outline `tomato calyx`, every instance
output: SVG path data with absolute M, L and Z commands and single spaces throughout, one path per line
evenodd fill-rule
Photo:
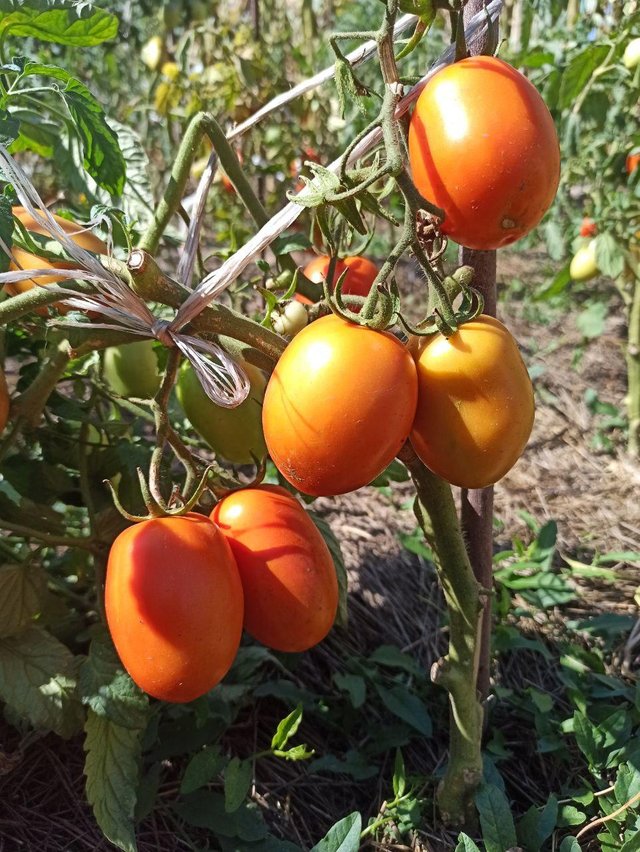
M 374 281 L 368 297 L 348 296 L 350 302 L 362 305 L 361 309 L 357 312 L 348 307 L 344 300 L 342 289 L 349 269 L 345 269 L 337 279 L 333 292 L 330 291 L 327 278 L 323 282 L 324 296 L 327 304 L 333 313 L 346 321 L 379 331 L 384 330 L 396 323 L 398 319 L 400 307 L 400 295 L 395 280 L 391 278 L 385 282 Z
M 461 266 L 450 275 L 441 280 L 434 272 L 432 277 L 438 282 L 434 288 L 439 302 L 434 309 L 432 314 L 416 325 L 411 324 L 399 313 L 398 320 L 408 334 L 420 337 L 428 337 L 438 333 L 447 338 L 451 336 L 465 323 L 475 319 L 482 313 L 484 306 L 484 300 L 480 292 L 470 286 L 474 275 L 474 269 L 469 266 Z M 462 297 L 459 306 L 454 310 L 451 304 L 458 295 Z

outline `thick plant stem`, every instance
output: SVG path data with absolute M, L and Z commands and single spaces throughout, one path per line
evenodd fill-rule
M 492 588 L 493 556 L 493 487 L 461 491 L 461 518 L 463 531 L 475 577 L 484 589 Z M 497 255 L 495 251 L 476 251 L 461 247 L 459 254 L 459 262 L 474 268 L 474 286 L 484 299 L 483 313 L 495 316 L 497 303 L 496 280 Z M 478 691 L 482 702 L 488 698 L 490 686 L 491 625 L 491 595 L 486 595 L 484 599 L 478 655 Z M 483 9 L 484 0 L 469 0 L 464 10 L 464 22 Z M 480 54 L 485 48 L 485 39 L 474 40 L 469 46 L 471 55 Z
M 476 690 L 482 590 L 474 575 L 464 543 L 450 486 L 427 469 L 417 457 L 411 446 L 407 442 L 398 456 L 409 470 L 417 492 L 415 507 L 416 517 L 436 555 L 436 566 L 445 596 L 449 615 L 449 647 L 447 655 L 432 666 L 431 679 L 445 688 L 449 693 L 451 716 L 449 759 L 445 775 L 439 787 L 437 797 L 442 817 L 448 823 L 459 828 L 472 828 L 476 820 L 474 793 L 482 777 L 481 740 L 482 736 L 483 710 Z
M 631 457 L 636 458 L 640 457 L 640 277 L 636 276 L 633 285 L 633 296 L 629 316 L 627 351 L 628 401 L 629 434 L 628 441 L 628 452 Z

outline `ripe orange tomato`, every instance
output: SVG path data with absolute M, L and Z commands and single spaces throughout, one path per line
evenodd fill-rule
M 408 436 L 414 417 L 417 399 L 417 379 L 415 366 L 407 349 L 390 333 L 371 330 L 330 315 L 315 321 L 300 332 L 287 347 L 277 364 L 267 386 L 263 407 L 263 428 L 268 451 L 275 465 L 286 479 L 302 492 L 316 496 L 346 493 L 369 483 L 391 462 Z
M 343 283 L 342 294 L 351 295 L 367 296 L 379 270 L 377 266 L 369 260 L 361 256 L 354 256 L 338 260 L 335 266 L 334 280 L 329 283 L 332 291 L 335 282 L 346 269 L 347 273 Z M 303 271 L 305 276 L 315 283 L 322 284 L 328 274 L 330 262 L 330 256 L 322 255 L 316 257 L 307 264 Z
M 95 254 L 107 254 L 107 247 L 103 241 L 89 231 L 83 231 L 80 225 L 58 216 L 54 214 L 53 217 L 59 226 L 68 234 L 77 245 Z M 27 270 L 34 269 L 67 269 L 76 267 L 75 263 L 60 261 L 52 261 L 38 256 L 14 246 L 12 251 L 18 266 L 12 262 L 10 266 L 12 270 L 20 268 Z M 5 289 L 9 294 L 14 295 L 28 290 L 37 285 L 45 285 L 65 280 L 53 274 L 40 276 L 19 282 L 5 285 Z M 45 229 L 22 207 L 14 207 L 12 212 L 20 221 L 27 230 L 40 235 L 47 235 Z
M 10 404 L 9 395 L 4 372 L 0 368 L 0 432 L 1 434 L 6 425 L 8 418 Z
M 628 154 L 626 161 L 626 170 L 628 175 L 631 175 L 640 164 L 640 152 Z
M 491 316 L 482 315 L 464 324 L 449 338 L 440 335 L 411 342 L 418 372 L 419 392 L 417 411 L 410 438 L 415 451 L 429 469 L 452 484 L 467 488 L 482 488 L 497 482 L 516 462 L 524 450 L 532 429 L 534 417 L 534 395 L 530 379 L 514 338 L 503 324 Z
M 580 228 L 579 235 L 583 237 L 595 237 L 598 232 L 598 227 L 596 223 L 591 219 L 587 217 L 584 217 Z
M 244 628 L 251 636 L 272 649 L 288 652 L 301 652 L 319 643 L 327 634 L 334 623 L 338 602 L 338 587 L 335 568 L 328 548 L 318 529 L 296 499 L 284 489 L 277 486 L 262 486 L 233 492 L 218 503 L 210 516 L 228 540 L 237 563 L 244 592 Z
M 463 246 L 480 250 L 498 249 L 520 239 L 537 225 L 555 197 L 560 177 L 559 145 L 553 120 L 538 91 L 523 75 L 502 60 L 488 56 L 476 56 L 456 62 L 439 71 L 426 84 L 416 104 L 409 128 L 409 155 L 414 181 L 423 196 L 443 209 L 447 213 L 441 230 Z
M 207 517 L 190 513 L 183 516 L 158 518 L 141 522 L 125 529 L 114 541 L 108 559 L 105 593 L 106 616 L 111 635 L 123 665 L 140 688 L 156 698 L 179 703 L 191 701 L 214 687 L 228 671 L 239 647 L 243 616 L 243 592 L 237 567 L 227 541 L 218 528 Z

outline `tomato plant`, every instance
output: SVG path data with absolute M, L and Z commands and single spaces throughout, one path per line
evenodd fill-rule
M 263 407 L 263 428 L 269 454 L 284 477 L 302 492 L 313 495 L 334 495 L 354 490 L 372 481 L 392 460 L 408 436 L 415 411 L 417 395 L 417 381 L 415 367 L 407 350 L 394 335 L 357 326 L 331 314 L 312 323 L 293 339 L 278 362 L 267 386 Z
M 8 418 L 10 403 L 9 395 L 5 375 L 1 368 L 0 371 L 0 433 L 3 431 L 6 425 Z
M 202 515 L 187 514 L 180 517 L 157 518 L 136 524 L 123 531 L 114 541 L 109 554 L 105 592 L 106 614 L 110 633 L 123 665 L 140 688 L 154 697 L 177 703 L 190 701 L 210 690 L 228 671 L 238 650 L 242 630 L 243 594 L 237 567 L 227 541 L 218 528 Z
M 593 237 L 597 235 L 598 231 L 598 227 L 596 223 L 591 219 L 587 217 L 584 217 L 580 227 L 579 233 L 581 237 Z
M 335 282 L 346 270 L 346 274 L 341 291 L 345 295 L 367 296 L 379 270 L 377 266 L 370 260 L 361 256 L 353 256 L 337 260 L 333 280 L 329 282 L 330 291 L 333 289 Z M 327 278 L 331 258 L 327 255 L 319 255 L 309 262 L 304 269 L 304 275 L 312 281 L 321 284 Z
M 631 175 L 640 164 L 640 152 L 635 152 L 627 155 L 626 162 L 626 170 L 628 175 Z
M 325 541 L 309 516 L 290 493 L 278 486 L 262 486 L 235 491 L 218 503 L 211 516 L 228 541 L 237 563 L 244 592 L 244 627 L 251 636 L 270 648 L 288 652 L 301 652 L 317 644 L 327 635 L 335 619 L 338 602 L 338 587 L 335 567 Z
M 481 315 L 474 320 L 464 323 L 449 339 L 440 334 L 411 343 L 417 366 L 419 389 L 417 412 L 411 432 L 411 442 L 420 459 L 435 473 L 452 484 L 467 488 L 483 488 L 496 482 L 510 470 L 523 452 L 532 429 L 534 417 L 534 398 L 532 385 L 515 341 L 504 325 L 492 317 Z
M 81 225 L 54 214 L 53 218 L 57 223 L 71 238 L 78 246 L 96 254 L 107 254 L 107 249 L 105 243 L 91 232 L 83 230 Z M 21 268 L 25 270 L 36 269 L 62 269 L 73 268 L 76 264 L 69 262 L 51 260 L 43 257 L 39 257 L 14 245 L 12 251 L 16 262 L 11 264 L 11 269 Z M 44 285 L 61 281 L 61 277 L 54 274 L 38 276 L 32 279 L 5 285 L 5 290 L 12 295 L 26 291 L 37 285 Z M 27 230 L 36 234 L 45 235 L 48 234 L 24 207 L 15 207 L 12 212 Z
M 587 244 L 578 248 L 570 263 L 569 272 L 571 279 L 575 281 L 586 281 L 596 276 L 599 271 L 596 258 L 596 244 L 594 240 L 590 240 Z
M 266 449 L 261 422 L 261 408 L 266 382 L 264 374 L 256 367 L 243 361 L 241 365 L 249 377 L 251 388 L 248 398 L 237 408 L 227 409 L 213 403 L 204 391 L 194 370 L 187 363 L 182 366 L 176 388 L 177 397 L 195 431 L 203 438 L 216 453 L 231 462 L 238 464 L 250 464 L 266 455 Z
M 487 55 L 463 59 L 439 71 L 426 84 L 415 106 L 409 128 L 409 155 L 414 181 L 421 193 L 446 212 L 441 230 L 461 244 L 474 249 L 488 250 L 503 247 L 523 237 L 539 223 L 555 197 L 560 175 L 559 147 L 553 120 L 538 91 L 522 74 L 502 60 Z
M 113 391 L 124 398 L 135 397 L 145 399 L 152 398 L 156 393 L 160 384 L 160 379 L 157 358 L 151 340 L 142 340 L 120 346 L 106 348 L 103 358 L 103 376 Z

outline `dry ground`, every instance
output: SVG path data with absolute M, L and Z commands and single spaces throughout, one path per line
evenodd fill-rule
M 604 335 L 589 344 L 575 366 L 583 341 L 572 316 L 549 315 L 544 323 L 531 321 L 528 304 L 509 301 L 509 314 L 500 314 L 517 336 L 529 364 L 535 368 L 538 405 L 534 434 L 524 457 L 496 489 L 495 512 L 501 523 L 499 542 L 504 545 L 515 536 L 526 539 L 531 536 L 518 512 L 525 510 L 541 522 L 553 518 L 558 522 L 560 550 L 584 558 L 610 551 L 640 551 L 640 476 L 638 466 L 625 458 L 622 435 L 612 435 L 617 447 L 613 455 L 595 453 L 590 445 L 598 427 L 584 401 L 585 390 L 595 387 L 601 399 L 622 407 L 625 390 L 625 368 L 622 349 L 624 323 L 620 313 L 611 315 Z M 440 595 L 428 565 L 402 548 L 396 532 L 414 530 L 415 522 L 407 503 L 411 493 L 409 485 L 398 485 L 389 498 L 372 488 L 318 504 L 341 541 L 350 581 L 350 631 L 333 637 L 306 657 L 296 676 L 316 691 L 329 690 L 331 677 L 345 648 L 365 653 L 386 642 L 411 650 L 421 664 L 428 667 L 443 649 Z M 0 759 L 0 852 L 80 852 L 113 848 L 102 839 L 84 799 L 82 742 L 63 743 L 52 737 L 22 736 L 3 722 Z M 296 766 L 279 762 L 276 767 L 258 767 L 256 800 L 270 811 L 275 825 L 307 849 L 331 823 L 356 807 L 367 817 L 376 813 L 386 793 L 373 781 L 355 785 L 348 779 L 304 775 Z M 613 588 L 595 583 L 584 585 L 572 612 L 583 614 L 608 610 L 636 614 L 632 595 L 640 582 L 637 563 L 619 565 L 621 579 Z M 141 852 L 216 848 L 175 835 L 162 809 L 140 827 L 139 844 Z M 269 734 L 281 709 L 262 702 L 259 713 L 254 707 L 228 741 Z M 445 737 L 424 743 L 406 756 L 411 771 L 429 774 L 444 760 Z M 542 259 L 529 255 L 508 255 L 498 274 L 505 283 L 516 277 L 526 282 L 537 275 Z M 553 610 L 530 627 L 548 637 L 562 625 L 562 616 Z M 433 834 L 426 828 L 423 848 L 439 852 L 451 848 L 451 837 Z M 532 778 L 510 778 L 525 800 L 543 795 Z M 549 672 L 532 658 L 527 677 L 553 691 Z M 162 799 L 169 800 L 176 789 L 175 778 L 162 786 Z M 310 744 L 323 749 L 307 725 L 304 736 Z M 505 671 L 500 676 L 518 681 L 522 673 Z M 543 302 L 537 309 L 538 319 L 548 311 Z M 540 775 L 550 770 L 541 760 Z M 551 788 L 557 779 L 547 777 Z

